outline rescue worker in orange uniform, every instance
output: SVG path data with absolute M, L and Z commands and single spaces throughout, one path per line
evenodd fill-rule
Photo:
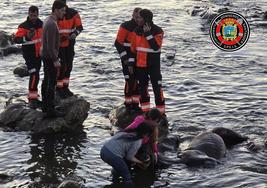
M 73 61 L 75 53 L 74 49 L 75 41 L 76 37 L 80 34 L 83 29 L 83 28 L 81 20 L 79 13 L 75 10 L 76 9 L 70 8 L 66 5 L 66 13 L 63 19 L 58 21 L 58 25 L 60 33 L 60 44 L 59 55 L 61 66 L 59 75 L 57 79 L 57 91 L 58 95 L 62 98 L 66 98 L 72 96 L 73 96 L 73 92 L 70 91 L 69 88 L 70 75 L 73 67 Z M 59 0 L 61 1 L 66 4 L 66 0 Z
M 132 42 L 131 49 L 132 55 L 130 56 L 135 58 L 135 64 L 133 63 L 129 64 L 129 68 L 132 69 L 133 66 L 135 66 L 136 74 L 137 79 L 139 83 L 139 87 L 141 108 L 143 112 L 148 112 L 150 108 L 150 98 L 148 90 L 149 82 L 149 78 L 152 84 L 155 100 L 156 107 L 161 113 L 165 115 L 165 100 L 163 95 L 162 82 L 162 77 L 160 69 L 160 57 L 164 31 L 161 28 L 153 23 L 153 14 L 150 10 L 146 9 L 142 9 L 139 13 L 137 20 L 138 27 L 134 30 L 134 37 Z
M 133 109 L 134 110 L 139 110 L 139 98 L 137 81 L 133 73 L 134 70 L 130 70 L 128 69 L 128 65 L 129 61 L 133 61 L 135 60 L 130 58 L 130 49 L 131 43 L 133 36 L 133 32 L 137 25 L 136 18 L 137 20 L 138 12 L 142 9 L 140 8 L 135 8 L 132 15 L 132 19 L 121 24 L 119 29 L 117 35 L 115 42 L 115 46 L 119 54 L 121 60 L 122 66 L 122 70 L 124 75 L 125 81 L 124 93 L 125 97 L 125 101 L 124 103 L 127 109 L 129 110 Z
M 41 41 L 43 29 L 42 28 L 43 22 L 38 18 L 39 12 L 38 7 L 34 6 L 30 6 L 32 7 L 29 7 L 27 20 L 20 24 L 17 31 L 15 35 L 14 42 L 22 45 L 23 58 L 25 59 L 27 68 L 30 75 L 28 90 L 28 94 L 29 106 L 31 108 L 37 109 L 35 108 L 41 107 L 42 103 L 38 100 L 39 96 L 38 93 L 39 73 L 41 66 L 41 59 L 40 55 Z

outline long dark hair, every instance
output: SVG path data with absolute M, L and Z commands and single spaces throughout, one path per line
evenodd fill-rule
M 144 135 L 146 135 L 150 136 L 152 134 L 153 130 L 152 126 L 151 126 L 146 122 L 144 122 L 140 124 L 137 128 L 133 129 L 128 129 L 124 130 L 124 132 L 129 133 L 136 133 L 136 139 L 140 139 L 143 138 Z
M 160 120 L 161 119 L 161 115 L 160 111 L 156 108 L 154 108 L 150 109 L 147 113 L 146 111 L 145 118 L 145 119 L 149 119 L 153 121 Z

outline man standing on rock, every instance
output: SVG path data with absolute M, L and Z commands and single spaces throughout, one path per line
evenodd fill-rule
M 28 93 L 29 107 L 35 109 L 39 107 L 41 107 L 41 101 L 38 100 L 39 96 L 38 93 L 39 73 L 41 66 L 41 62 L 40 51 L 42 34 L 43 30 L 42 28 L 43 22 L 38 18 L 39 12 L 38 7 L 34 6 L 30 6 L 28 11 L 28 15 L 27 20 L 20 24 L 17 31 L 15 35 L 14 42 L 20 44 L 22 44 L 22 48 L 23 58 L 25 59 L 27 68 L 30 75 L 28 90 Z
M 64 115 L 62 112 L 56 110 L 54 106 L 54 99 L 57 74 L 58 69 L 60 69 L 60 64 L 58 58 L 60 39 L 59 29 L 57 23 L 58 20 L 63 18 L 65 13 L 65 9 L 66 9 L 65 5 L 62 1 L 56 0 L 53 4 L 52 8 L 52 12 L 50 16 L 48 16 L 44 22 L 43 28 L 42 47 L 42 55 L 44 66 L 44 79 L 42 83 L 42 94 L 43 106 L 42 110 L 46 115 L 48 117 L 60 117 Z
M 125 81 L 124 93 L 125 97 L 125 101 L 124 103 L 127 110 L 139 110 L 139 102 L 138 85 L 134 75 L 134 71 L 133 67 L 129 67 L 133 69 L 129 69 L 128 64 L 132 61 L 133 63 L 134 59 L 130 57 L 130 52 L 131 42 L 133 38 L 133 32 L 137 25 L 136 19 L 141 8 L 135 8 L 132 15 L 132 19 L 123 23 L 122 23 L 117 34 L 115 45 L 120 57 L 122 65 L 122 70 L 124 75 Z
M 164 31 L 158 26 L 153 23 L 153 14 L 150 10 L 146 9 L 142 9 L 138 14 L 137 21 L 138 27 L 135 29 L 131 47 L 131 51 L 132 53 L 131 57 L 135 59 L 135 65 L 132 61 L 128 64 L 130 70 L 134 66 L 135 66 L 136 72 L 136 76 L 139 83 L 139 87 L 141 108 L 143 112 L 148 112 L 150 108 L 150 98 L 148 90 L 149 82 L 149 78 L 152 84 L 155 100 L 156 107 L 161 113 L 165 115 L 165 100 L 163 95 L 162 82 L 162 77 L 160 69 L 160 61 L 161 49 L 163 38 Z
M 70 8 L 66 5 L 66 11 L 65 15 L 63 19 L 58 21 L 58 25 L 60 34 L 60 43 L 59 56 L 61 65 L 60 72 L 59 76 L 57 80 L 57 93 L 61 98 L 65 98 L 73 96 L 73 92 L 70 91 L 69 87 L 70 75 L 72 70 L 73 64 L 74 55 L 75 55 L 74 49 L 75 41 L 76 37 L 80 34 L 83 29 L 83 28 L 81 20 L 79 13 L 75 10 L 76 9 Z M 59 0 L 65 4 L 66 4 L 66 0 Z

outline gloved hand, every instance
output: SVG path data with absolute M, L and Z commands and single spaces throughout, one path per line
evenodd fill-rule
M 145 23 L 143 27 L 143 29 L 145 33 L 150 31 L 151 30 L 151 26 L 147 23 Z

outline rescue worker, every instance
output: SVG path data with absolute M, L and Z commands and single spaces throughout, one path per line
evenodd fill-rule
M 128 110 L 134 109 L 135 110 L 139 110 L 139 98 L 137 81 L 135 78 L 134 74 L 129 72 L 128 67 L 129 60 L 131 61 L 134 59 L 130 59 L 130 48 L 134 30 L 137 26 L 137 22 L 136 21 L 138 14 L 141 9 L 141 8 L 136 7 L 138 8 L 135 8 L 132 15 L 132 19 L 121 24 L 119 29 L 117 35 L 115 42 L 115 46 L 119 54 L 121 61 L 122 65 L 122 69 L 124 76 L 125 80 L 125 84 L 124 91 L 125 100 L 124 104 Z M 130 70 L 131 72 L 134 70 Z
M 43 22 L 38 18 L 39 12 L 38 7 L 34 6 L 30 6 L 28 10 L 28 15 L 27 20 L 20 24 L 17 31 L 15 35 L 14 42 L 20 44 L 22 44 L 22 49 L 23 57 L 25 60 L 28 71 L 30 75 L 29 83 L 28 88 L 28 93 L 29 107 L 35 109 L 39 107 L 41 107 L 41 101 L 37 99 L 39 98 L 38 91 L 39 76 L 39 72 L 41 67 L 41 61 L 40 52 L 42 32 L 43 32 L 42 28 Z
M 65 115 L 63 113 L 55 109 L 54 104 L 55 87 L 56 87 L 57 70 L 61 67 L 58 58 L 59 49 L 60 41 L 60 37 L 59 30 L 57 24 L 58 20 L 63 18 L 65 13 L 65 5 L 62 1 L 55 0 L 52 7 L 52 12 L 50 16 L 48 16 L 44 22 L 43 28 L 42 47 L 42 52 L 41 50 L 43 60 L 44 68 L 44 78 L 42 84 L 42 96 L 43 106 L 42 110 L 46 115 L 48 117 L 60 117 Z
M 135 57 L 135 64 L 133 62 L 129 62 L 129 69 L 131 70 L 134 65 L 136 70 L 136 76 L 139 83 L 139 87 L 141 108 L 143 112 L 148 112 L 150 108 L 150 98 L 148 90 L 149 78 L 150 78 L 152 84 L 155 100 L 156 107 L 161 113 L 165 115 L 165 100 L 163 95 L 162 82 L 162 77 L 160 69 L 160 61 L 161 49 L 163 38 L 164 31 L 158 26 L 153 23 L 153 14 L 150 10 L 146 9 L 142 9 L 138 14 L 137 21 L 138 27 L 135 29 L 131 47 L 131 51 L 132 53 L 131 57 Z
M 72 70 L 73 64 L 74 55 L 75 55 L 74 49 L 75 41 L 76 37 L 80 34 L 83 29 L 83 28 L 81 20 L 79 13 L 75 10 L 76 9 L 70 8 L 66 5 L 66 13 L 63 19 L 58 21 L 59 30 L 60 34 L 60 44 L 59 55 L 61 66 L 60 72 L 59 76 L 57 80 L 57 91 L 58 95 L 62 98 L 66 98 L 72 96 L 73 96 L 73 91 L 72 93 L 69 89 L 70 75 Z M 66 0 L 59 0 L 61 1 L 66 4 Z

